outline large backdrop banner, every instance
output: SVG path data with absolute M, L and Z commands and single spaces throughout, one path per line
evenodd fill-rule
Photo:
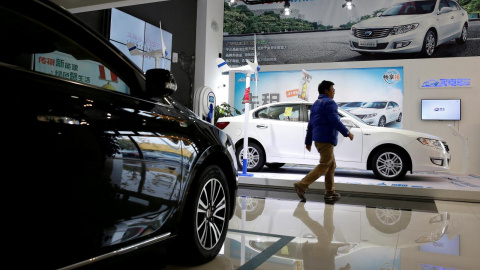
M 279 102 L 290 101 L 301 99 L 313 102 L 318 98 L 318 85 L 323 80 L 332 81 L 336 90 L 334 99 L 340 107 L 354 114 L 372 114 L 377 113 L 379 117 L 384 110 L 393 103 L 398 105 L 396 119 L 400 118 L 403 113 L 403 96 L 404 90 L 403 67 L 381 67 L 377 68 L 363 68 L 320 70 L 301 70 L 260 72 L 257 80 L 253 75 L 250 87 L 250 103 L 252 109 L 262 105 Z M 244 111 L 244 98 L 246 83 L 246 75 L 242 73 L 235 73 L 235 88 L 234 107 L 240 111 Z M 403 128 L 403 121 L 391 121 L 386 127 Z M 371 124 L 377 125 L 377 121 Z
M 350 0 L 354 7 L 350 10 L 343 6 L 347 2 L 343 0 L 290 0 L 290 15 L 285 15 L 284 2 L 250 5 L 237 1 L 231 4 L 226 0 L 224 6 L 224 24 L 223 57 L 230 66 L 245 65 L 245 59 L 253 60 L 254 44 L 253 34 L 256 34 L 258 59 L 261 65 L 375 60 L 420 58 L 427 57 L 459 57 L 480 55 L 480 22 L 477 18 L 480 10 L 480 0 L 426 0 L 422 1 L 376 0 Z

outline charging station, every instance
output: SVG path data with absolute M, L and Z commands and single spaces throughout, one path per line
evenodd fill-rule
M 210 87 L 206 86 L 202 86 L 197 88 L 195 92 L 193 108 L 195 113 L 199 116 L 204 120 L 214 125 L 214 116 L 216 104 L 216 98 L 214 93 Z

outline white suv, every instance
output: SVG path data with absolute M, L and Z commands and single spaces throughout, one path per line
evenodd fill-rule
M 421 55 L 429 57 L 433 55 L 437 46 L 453 39 L 460 44 L 465 43 L 467 39 L 468 19 L 468 14 L 458 3 L 452 0 L 426 0 L 422 1 L 412 1 L 397 3 L 387 9 L 379 16 L 362 21 L 352 26 L 350 35 L 349 44 L 351 50 L 356 51 L 362 54 L 379 53 L 420 53 Z

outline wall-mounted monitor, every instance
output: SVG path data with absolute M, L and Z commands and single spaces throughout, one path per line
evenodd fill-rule
M 461 99 L 421 99 L 421 120 L 450 120 L 454 121 L 461 120 Z

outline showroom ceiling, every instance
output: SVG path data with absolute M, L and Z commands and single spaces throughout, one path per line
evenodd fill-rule
M 73 13 L 84 12 L 96 10 L 127 6 L 157 2 L 166 1 L 169 0 L 51 0 Z

